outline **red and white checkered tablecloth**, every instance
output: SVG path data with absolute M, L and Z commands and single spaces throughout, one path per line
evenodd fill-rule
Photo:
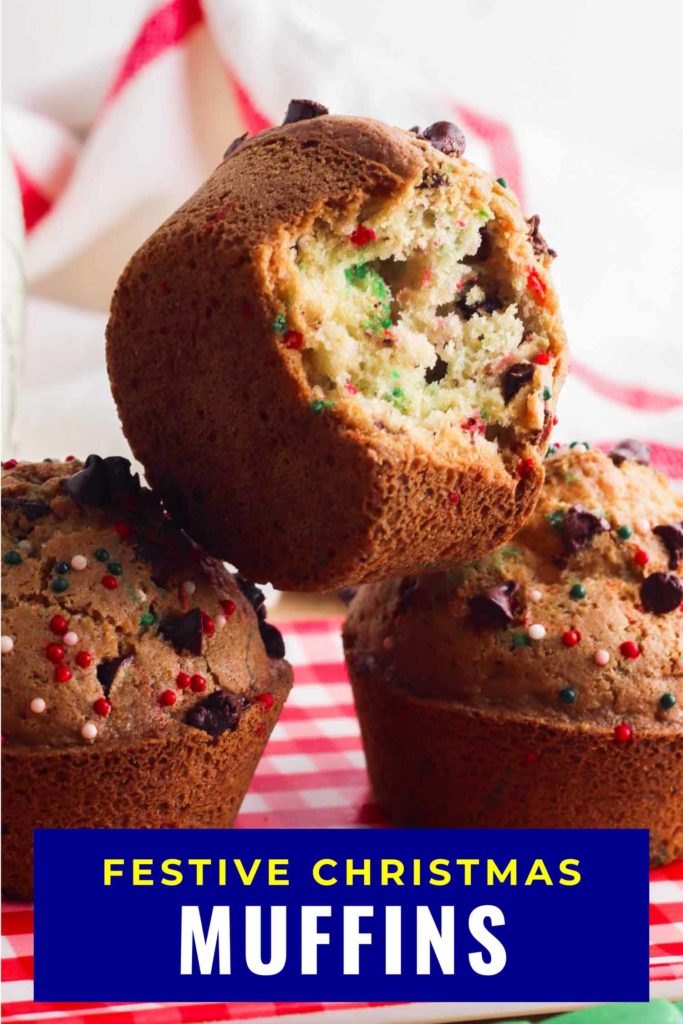
M 289 658 L 295 669 L 295 686 L 259 766 L 240 814 L 237 827 L 357 827 L 382 824 L 382 817 L 373 802 L 366 775 L 360 735 L 342 656 L 339 619 L 287 623 L 283 628 Z M 123 1004 L 33 1004 L 33 913 L 30 907 L 13 904 L 3 906 L 2 940 L 3 1021 L 29 1020 L 43 1022 L 66 1018 L 69 1024 L 181 1024 L 202 1021 L 261 1020 L 280 1016 L 322 1013 L 340 1009 L 339 1003 Z M 683 861 L 651 872 L 650 943 L 650 978 L 653 983 L 672 983 L 683 979 Z M 349 1010 L 380 1006 L 376 1004 L 342 1004 Z M 609 921 L 603 921 L 605 941 L 609 942 Z

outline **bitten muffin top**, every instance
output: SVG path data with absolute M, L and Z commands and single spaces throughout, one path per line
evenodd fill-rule
M 580 444 L 572 448 L 551 448 L 546 464 L 546 481 L 535 514 L 511 542 L 478 561 L 460 563 L 453 572 L 390 581 L 362 588 L 354 599 L 345 629 L 346 648 L 355 670 L 381 674 L 421 698 L 454 701 L 506 715 L 521 715 L 611 729 L 618 740 L 629 741 L 640 733 L 681 729 L 683 694 L 683 499 L 672 490 L 664 477 L 645 464 L 649 454 L 643 445 L 630 441 L 617 446 L 609 456 Z
M 243 710 L 253 701 L 272 706 L 272 690 L 290 681 L 281 635 L 266 621 L 262 593 L 252 584 L 227 572 L 221 563 L 209 557 L 175 526 L 153 493 L 142 486 L 124 458 L 91 456 L 84 462 L 4 463 L 2 490 L 3 614 L 2 633 L 3 742 L 11 746 L 60 746 L 132 742 L 191 727 L 213 737 L 235 727 Z

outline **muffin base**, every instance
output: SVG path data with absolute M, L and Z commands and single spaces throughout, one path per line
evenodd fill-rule
M 76 748 L 65 750 L 44 748 L 5 748 L 2 753 L 3 785 L 2 888 L 6 896 L 23 900 L 33 899 L 33 829 L 39 828 L 231 828 L 261 755 L 291 688 L 290 678 L 284 675 L 272 689 L 274 705 L 268 710 L 256 702 L 245 710 L 236 730 L 214 738 L 201 731 L 187 727 L 170 738 L 154 738 L 127 745 Z
M 683 735 L 639 734 L 633 743 L 618 744 L 609 731 L 578 724 L 556 725 L 530 718 L 467 707 L 453 702 L 418 699 L 376 675 L 356 672 L 351 652 L 346 655 L 373 790 L 382 809 L 395 824 L 405 827 L 467 828 L 649 828 L 651 864 L 660 865 L 683 855 Z

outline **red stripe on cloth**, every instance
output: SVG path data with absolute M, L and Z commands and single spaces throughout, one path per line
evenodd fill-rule
M 468 107 L 457 105 L 455 109 L 463 128 L 473 133 L 489 147 L 494 175 L 504 177 L 518 197 L 524 206 L 524 191 L 521 159 L 512 130 L 506 123 L 483 114 Z
M 683 479 L 683 448 L 665 445 L 657 442 L 645 440 L 651 451 L 651 464 L 656 469 L 672 479 Z M 611 441 L 609 442 L 600 442 L 598 446 L 607 453 L 619 442 Z
M 192 29 L 204 20 L 199 0 L 170 0 L 151 13 L 141 27 L 132 45 L 128 51 L 107 96 L 107 102 L 113 99 L 140 70 L 168 49 L 181 43 Z
M 33 915 L 33 911 L 29 906 L 18 910 L 13 908 L 10 912 L 3 907 L 2 918 L 2 935 L 7 936 L 11 936 L 19 934 L 29 934 L 33 932 L 34 922 Z
M 571 360 L 571 371 L 575 377 L 602 396 L 614 402 L 642 412 L 664 412 L 683 406 L 683 397 L 663 392 L 656 391 L 635 385 L 621 384 L 610 377 L 606 377 L 597 371 L 585 364 Z
M 52 201 L 43 193 L 41 189 L 16 159 L 13 156 L 12 160 L 18 183 L 22 202 L 24 220 L 26 232 L 30 232 L 48 212 L 52 205 Z
M 271 127 L 273 123 L 265 117 L 256 106 L 250 94 L 235 74 L 231 68 L 227 68 L 227 76 L 232 86 L 242 121 L 250 135 L 254 135 Z
M 651 881 L 683 881 L 683 858 L 665 866 L 652 869 L 650 876 Z M 683 895 L 683 885 L 681 891 Z
M 2 964 L 1 976 L 3 984 L 11 981 L 32 980 L 34 976 L 33 971 L 34 960 L 33 956 L 23 956 L 9 959 L 3 959 Z

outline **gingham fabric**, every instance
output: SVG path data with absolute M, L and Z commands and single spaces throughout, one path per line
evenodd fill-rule
M 339 619 L 288 623 L 283 628 L 288 657 L 295 668 L 295 684 L 287 704 L 269 742 L 239 816 L 238 827 L 352 827 L 384 824 L 372 799 L 366 775 L 358 725 L 341 652 Z M 38 1004 L 32 1003 L 33 955 L 33 915 L 30 907 L 11 905 L 3 907 L 2 941 L 3 1019 L 46 1021 L 66 1017 L 69 1024 L 177 1024 L 181 1022 L 251 1020 L 294 1014 L 322 1014 L 339 1008 L 339 1004 L 261 1004 L 150 1004 L 130 1006 L 120 1004 Z M 683 978 L 683 861 L 651 873 L 650 977 L 652 982 L 670 982 Z M 605 941 L 609 942 L 609 919 L 595 924 L 605 930 Z

